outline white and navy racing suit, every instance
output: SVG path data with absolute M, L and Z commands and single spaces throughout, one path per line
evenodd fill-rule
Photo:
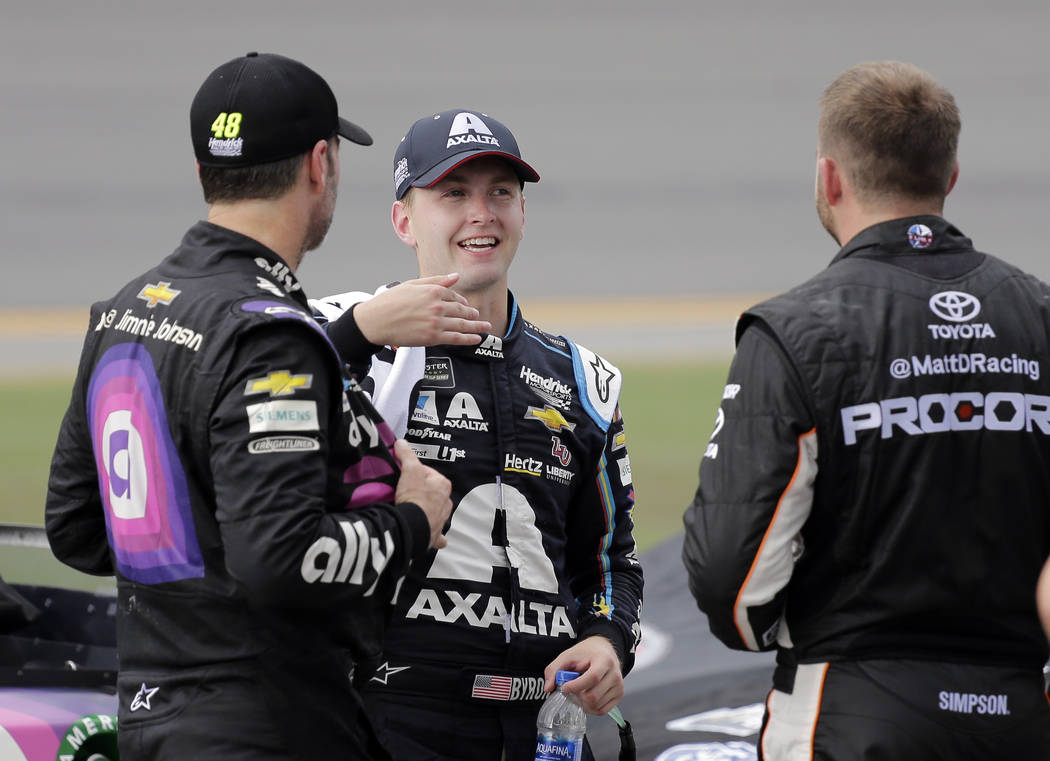
M 699 489 L 686 515 L 685 560 L 691 589 L 715 634 L 733 649 L 778 650 L 778 665 L 759 748 L 763 758 L 1044 759 L 1050 751 L 1050 715 L 1040 673 L 1049 651 L 1036 615 L 1034 593 L 1038 572 L 1050 551 L 1050 287 L 996 258 L 976 251 L 966 237 L 939 216 L 896 219 L 868 228 L 847 243 L 828 268 L 798 288 L 746 311 L 737 326 L 738 343 L 712 436 L 701 463 Z
M 596 634 L 611 639 L 626 673 L 632 666 L 639 630 L 642 577 L 632 532 L 633 485 L 619 406 L 620 372 L 603 358 L 566 339 L 547 334 L 524 320 L 512 295 L 508 297 L 509 328 L 503 337 L 487 336 L 479 346 L 382 349 L 371 362 L 370 377 L 362 381 L 386 419 L 405 428 L 405 436 L 421 459 L 451 479 L 454 510 L 446 535 L 449 545 L 415 564 L 399 590 L 384 645 L 384 664 L 366 688 L 366 705 L 381 736 L 397 758 L 495 759 L 504 747 L 509 761 L 534 758 L 536 713 L 543 698 L 543 672 L 549 661 L 578 640 Z M 313 305 L 334 320 L 328 330 L 349 360 L 358 349 L 341 328 L 353 315 L 337 319 L 349 299 L 333 297 Z
M 298 282 L 277 254 L 248 237 L 203 221 L 190 228 L 179 247 L 157 267 L 131 281 L 111 300 L 94 305 L 71 401 L 56 444 L 47 496 L 46 527 L 53 551 L 62 561 L 89 574 L 116 574 L 121 757 L 126 761 L 172 759 L 382 758 L 348 675 L 364 682 L 375 668 L 388 599 L 413 557 L 421 562 L 430 540 L 427 518 L 417 505 L 392 505 L 399 469 L 389 449 L 394 438 L 357 384 L 347 379 L 335 349 L 312 317 Z

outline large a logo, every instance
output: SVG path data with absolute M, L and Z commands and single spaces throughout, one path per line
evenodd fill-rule
M 965 322 L 973 319 L 980 313 L 981 307 L 980 301 L 973 295 L 959 291 L 945 291 L 933 295 L 929 301 L 929 306 L 932 312 L 939 317 L 950 322 Z
M 467 112 L 460 112 L 453 119 L 445 149 L 458 145 L 472 143 L 480 143 L 500 147 L 499 143 L 482 119 L 475 114 Z

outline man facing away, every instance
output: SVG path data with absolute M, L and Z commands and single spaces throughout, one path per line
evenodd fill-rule
M 428 548 L 445 544 L 440 532 L 451 508 L 448 480 L 421 464 L 406 444 L 397 441 L 354 381 L 345 377 L 335 349 L 312 318 L 295 272 L 305 252 L 320 245 L 332 219 L 339 176 L 339 136 L 368 146 L 367 132 L 337 116 L 336 100 L 326 82 L 302 63 L 276 55 L 250 53 L 219 66 L 202 84 L 191 106 L 190 127 L 209 218 L 192 226 L 172 255 L 93 308 L 70 405 L 62 424 L 51 468 L 45 526 L 57 557 L 86 573 L 117 575 L 119 743 L 124 760 L 384 758 L 350 681 L 365 682 L 375 669 L 388 597 L 412 560 L 423 562 Z
M 857 65 L 834 80 L 821 98 L 815 198 L 821 223 L 842 247 L 830 266 L 801 286 L 745 312 L 737 326 L 737 347 L 693 504 L 686 512 L 685 560 L 691 589 L 715 634 L 733 649 L 777 650 L 777 663 L 760 740 L 760 759 L 782 759 L 1045 759 L 1050 751 L 1050 715 L 1040 673 L 1049 652 L 1035 610 L 1035 583 L 1050 549 L 1050 384 L 1045 375 L 1050 349 L 1050 287 L 984 252 L 942 217 L 943 201 L 959 177 L 956 153 L 960 119 L 953 96 L 922 70 L 900 62 Z
M 622 376 L 608 361 L 569 340 L 546 333 L 525 320 L 508 286 L 508 274 L 525 226 L 523 183 L 539 181 L 537 173 L 523 160 L 511 131 L 486 114 L 461 108 L 422 118 L 411 127 L 395 153 L 392 222 L 397 237 L 416 252 L 420 276 L 448 284 L 492 326 L 479 345 L 437 345 L 424 349 L 369 347 L 345 338 L 357 331 L 378 344 L 375 326 L 391 323 L 376 316 L 399 311 L 394 305 L 406 284 L 396 285 L 344 312 L 361 294 L 332 297 L 314 305 L 332 320 L 329 331 L 365 380 L 381 412 L 402 429 L 417 455 L 451 479 L 454 508 L 445 548 L 414 564 L 399 592 L 384 644 L 384 664 L 365 689 L 366 708 L 395 757 L 417 759 L 531 761 L 535 755 L 537 711 L 559 668 L 582 672 L 566 686 L 593 715 L 609 712 L 623 696 L 623 675 L 630 669 L 637 640 L 642 583 L 632 532 L 633 489 L 618 399 Z

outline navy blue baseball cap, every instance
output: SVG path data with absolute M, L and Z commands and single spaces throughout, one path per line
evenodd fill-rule
M 484 156 L 496 156 L 507 159 L 523 182 L 536 182 L 540 180 L 538 173 L 522 159 L 515 138 L 505 125 L 483 113 L 464 109 L 452 109 L 416 121 L 399 143 L 394 156 L 394 171 L 395 199 L 401 200 L 410 187 L 430 187 L 454 169 L 467 161 Z
M 275 54 L 251 52 L 221 65 L 210 74 L 198 90 L 190 109 L 191 136 L 197 161 L 202 165 L 213 167 L 247 166 L 272 162 L 292 157 L 310 150 L 317 141 L 339 135 L 359 145 L 371 145 L 373 140 L 365 130 L 339 116 L 335 96 L 326 81 L 310 68 L 298 61 Z

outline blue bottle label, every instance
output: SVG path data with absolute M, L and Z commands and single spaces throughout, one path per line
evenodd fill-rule
M 582 753 L 583 740 L 564 739 L 552 737 L 544 734 L 538 734 L 535 761 L 579 761 Z

